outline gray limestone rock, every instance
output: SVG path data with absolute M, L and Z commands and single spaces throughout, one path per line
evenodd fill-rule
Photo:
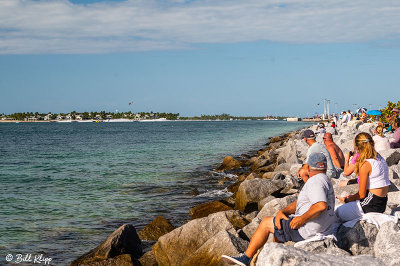
M 367 133 L 372 134 L 372 131 L 370 131 L 374 128 L 374 124 L 372 123 L 364 123 L 358 126 L 358 131 L 362 132 L 366 132 Z
M 267 197 L 258 202 L 258 210 L 261 210 L 265 204 L 277 198 L 273 197 L 274 196 L 267 196 Z
M 251 223 L 250 223 L 244 227 L 242 229 L 243 232 L 249 240 L 250 240 L 253 235 L 257 229 L 260 223 L 261 223 L 261 219 L 256 217 L 256 218 L 253 219 Z
M 346 251 L 338 247 L 336 241 L 330 238 L 329 238 L 319 241 L 307 242 L 296 247 L 309 252 L 311 252 L 321 254 L 342 255 L 346 256 L 351 254 Z
M 263 249 L 258 256 L 256 264 L 258 266 L 279 266 L 283 265 L 290 266 L 299 265 L 318 266 L 325 265 L 356 266 L 363 266 L 367 265 L 370 266 L 374 265 L 378 266 L 382 266 L 382 261 L 371 256 L 349 256 L 325 254 L 317 254 L 299 249 L 291 246 L 275 243 L 268 243 L 264 245 Z
M 379 232 L 376 237 L 375 245 L 374 246 L 375 256 L 379 258 L 387 265 L 400 265 L 400 259 L 399 255 L 400 251 L 400 232 L 399 227 L 397 224 L 390 222 L 383 224 L 380 228 Z
M 335 196 L 345 196 L 347 195 L 356 193 L 358 190 L 358 184 L 351 184 L 353 185 L 349 185 L 341 187 L 336 187 L 334 188 Z
M 400 191 L 395 191 L 397 192 L 389 192 L 388 195 L 388 205 L 392 204 L 395 205 L 400 205 Z
M 338 246 L 343 249 L 350 252 L 353 255 L 361 255 L 365 254 L 374 255 L 374 245 L 376 237 L 378 233 L 378 229 L 374 224 L 368 223 L 364 221 L 358 221 L 353 228 L 350 228 L 343 226 L 340 227 L 337 234 Z
M 231 221 L 240 215 L 240 212 L 231 210 L 233 211 L 228 211 L 215 213 L 203 218 L 195 219 L 172 231 L 160 237 L 152 249 L 155 258 L 159 265 L 181 265 L 182 259 L 191 257 L 198 249 L 215 236 L 222 231 L 228 231 L 235 228 Z
M 171 265 L 185 265 L 189 266 L 196 265 L 221 265 L 221 256 L 224 255 L 237 255 L 237 254 L 245 251 L 249 243 L 249 242 L 242 239 L 238 235 L 235 230 L 232 229 L 227 231 L 223 230 L 208 240 L 192 254 L 187 257 L 182 257 L 180 263 L 171 263 Z
M 263 208 L 260 211 L 257 216 L 257 218 L 261 219 L 268 216 L 275 216 L 278 211 L 284 208 L 293 202 L 296 201 L 297 197 L 296 195 L 290 195 L 283 198 L 277 198 L 272 200 L 265 204 Z
M 380 154 L 386 161 L 389 167 L 393 165 L 397 165 L 399 163 L 400 159 L 400 149 L 391 149 L 389 150 L 381 151 Z
M 100 260 L 104 260 L 116 257 L 123 254 L 130 254 L 133 258 L 138 259 L 143 253 L 141 240 L 140 240 L 138 235 L 134 226 L 129 224 L 124 224 L 116 230 L 101 244 L 97 247 L 88 252 L 72 262 L 70 266 L 85 264 L 89 264 Z
M 257 205 L 259 201 L 275 192 L 280 190 L 286 186 L 286 182 L 282 180 L 277 181 L 276 179 L 275 181 L 264 179 L 252 179 L 250 180 L 246 180 L 240 184 L 239 188 L 237 192 L 236 197 L 235 208 L 241 211 L 250 212 L 258 209 Z
M 278 165 L 279 164 L 288 163 L 290 164 L 299 163 L 298 159 L 297 158 L 296 146 L 294 141 L 293 140 L 289 140 L 285 145 L 285 146 L 279 154 L 277 158 Z
M 291 168 L 292 164 L 288 163 L 284 163 L 277 165 L 274 170 L 274 171 L 278 172 L 285 171 L 289 172 Z
M 294 177 L 297 177 L 298 176 L 298 172 L 302 166 L 302 164 L 293 164 L 292 166 L 291 164 L 290 171 L 290 175 Z

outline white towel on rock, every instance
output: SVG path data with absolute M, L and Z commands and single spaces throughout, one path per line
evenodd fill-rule
M 370 212 L 371 213 L 364 214 L 360 217 L 347 222 L 343 223 L 344 226 L 349 227 L 354 227 L 354 226 L 358 221 L 363 220 L 369 223 L 376 225 L 378 229 L 379 229 L 381 225 L 387 222 L 392 222 L 397 223 L 399 218 L 399 215 L 394 216 L 380 213 Z
M 309 242 L 319 241 L 330 238 L 336 241 L 337 241 L 336 237 L 333 235 L 324 235 L 319 233 L 314 236 L 308 239 L 306 239 L 302 241 L 296 242 L 294 245 L 296 248 L 305 244 Z

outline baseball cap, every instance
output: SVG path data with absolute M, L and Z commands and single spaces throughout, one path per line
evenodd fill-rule
M 312 153 L 309 157 L 308 159 L 308 163 L 311 169 L 320 170 L 328 169 L 327 168 L 327 160 L 324 154 L 322 153 Z
M 313 131 L 308 129 L 304 131 L 302 135 L 303 139 L 304 138 L 310 139 L 315 138 L 315 135 Z

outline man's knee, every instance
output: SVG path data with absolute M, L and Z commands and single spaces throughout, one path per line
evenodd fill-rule
M 273 232 L 274 228 L 274 217 L 264 217 L 261 222 L 260 224 L 260 228 L 261 227 L 266 230 Z

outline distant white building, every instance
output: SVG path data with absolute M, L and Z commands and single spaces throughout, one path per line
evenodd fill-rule
M 50 121 L 51 119 L 52 114 L 50 113 L 49 113 L 45 116 L 44 117 L 45 122 L 46 121 Z

